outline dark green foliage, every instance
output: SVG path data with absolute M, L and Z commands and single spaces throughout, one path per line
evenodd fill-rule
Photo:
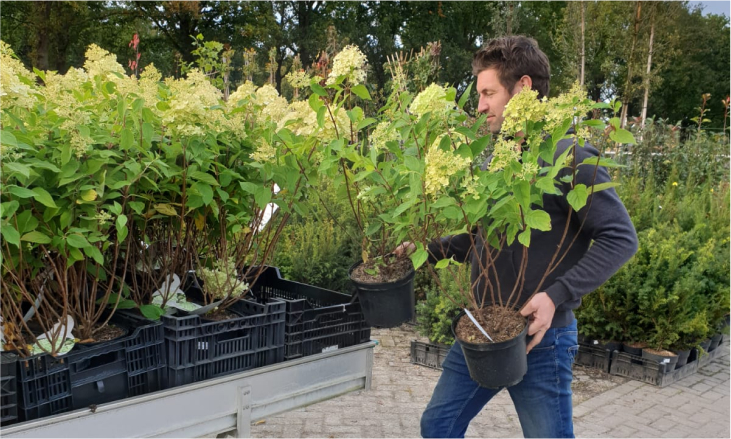
M 465 302 L 459 306 L 451 301 L 447 296 L 457 298 L 461 297 L 457 281 L 451 276 L 447 270 L 440 270 L 439 275 L 442 286 L 446 293 L 442 292 L 435 284 L 426 290 L 426 300 L 419 302 L 416 307 L 417 317 L 417 331 L 423 336 L 428 337 L 431 342 L 451 345 L 455 342 L 451 329 L 452 320 L 459 313 L 460 309 L 467 306 Z M 463 284 L 470 282 L 470 268 L 468 264 L 464 264 L 453 270 Z
M 331 290 L 350 293 L 351 287 L 348 277 L 348 270 L 359 258 L 359 244 L 353 240 L 355 226 L 351 218 L 349 207 L 346 201 L 337 197 L 333 187 L 324 183 L 317 195 L 310 194 L 310 211 L 305 215 L 294 214 L 285 229 L 277 248 L 272 265 L 279 267 L 285 278 Z

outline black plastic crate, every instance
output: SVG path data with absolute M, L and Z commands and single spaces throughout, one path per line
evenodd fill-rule
M 2 352 L 0 355 L 0 425 L 9 425 L 18 421 L 18 403 L 17 380 L 17 355 L 10 352 Z
M 411 342 L 411 363 L 421 365 L 440 370 L 442 370 L 442 365 L 451 347 L 451 346 L 439 343 L 428 343 L 415 340 Z
M 677 369 L 673 365 L 671 369 L 668 363 L 662 363 L 626 353 L 614 351 L 612 355 L 611 374 L 624 377 L 662 387 L 664 387 L 690 375 L 694 373 L 698 370 L 699 364 L 697 351 L 693 351 L 687 364 Z
M 574 361 L 575 364 L 600 370 L 606 373 L 610 373 L 610 368 L 612 356 L 612 352 L 604 347 L 599 347 L 587 344 L 580 343 L 579 348 L 575 356 Z
M 162 315 L 168 365 L 167 369 L 166 388 L 187 384 L 277 363 L 284 360 L 285 323 L 285 302 L 275 299 L 262 303 L 241 299 L 227 309 L 240 316 L 224 321 L 207 321 L 196 315 Z
M 160 322 L 139 321 L 117 313 L 112 317 L 111 322 L 130 331 L 129 335 L 110 341 L 87 345 L 78 344 L 67 354 L 56 357 L 44 354 L 18 359 L 18 386 L 20 390 L 19 406 L 20 420 L 27 421 L 73 410 L 161 390 L 164 383 L 165 366 L 163 329 Z
M 253 295 L 260 300 L 276 298 L 286 301 L 286 321 L 285 360 L 289 360 L 351 346 L 370 341 L 371 328 L 365 321 L 360 304 L 349 295 L 305 284 L 283 279 L 277 267 L 267 267 L 252 286 Z

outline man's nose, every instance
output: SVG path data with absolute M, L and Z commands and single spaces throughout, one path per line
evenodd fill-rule
M 478 104 L 478 112 L 482 114 L 487 114 L 489 108 L 486 101 L 481 98 L 480 97 Z

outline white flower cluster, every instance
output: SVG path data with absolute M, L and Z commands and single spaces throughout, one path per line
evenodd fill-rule
M 327 84 L 333 84 L 339 76 L 346 76 L 346 80 L 352 85 L 363 83 L 366 78 L 366 74 L 364 68 L 368 58 L 361 52 L 357 46 L 353 45 L 348 45 L 339 53 L 335 57 L 333 61 L 333 67 L 331 72 L 328 77 Z
M 303 69 L 298 71 L 293 71 L 287 74 L 284 79 L 295 89 L 300 89 L 309 86 L 310 82 L 310 77 Z
M 234 298 L 242 296 L 248 289 L 249 285 L 238 278 L 235 264 L 233 258 L 218 260 L 213 261 L 213 268 L 200 267 L 195 272 L 203 282 L 203 288 L 207 295 L 216 299 L 223 299 L 227 297 L 232 297 Z
M 30 86 L 22 81 L 21 78 L 31 81 L 35 80 L 35 75 L 26 69 L 20 61 L 15 56 L 11 48 L 4 42 L 0 40 L 0 65 L 2 65 L 2 69 L 0 69 L 0 102 L 3 107 L 12 106 L 17 106 L 25 108 L 29 108 L 34 104 L 36 99 Z
M 436 114 L 445 113 L 451 109 L 454 104 L 446 99 L 447 91 L 445 88 L 436 84 L 431 84 L 424 90 L 415 97 L 409 107 L 409 111 L 413 114 L 419 117 L 428 112 Z
M 438 147 L 446 134 L 441 134 L 434 142 L 427 152 L 425 159 L 424 188 L 426 195 L 434 196 L 449 185 L 449 179 L 454 175 L 467 168 L 471 165 L 471 159 L 463 157 L 453 150 L 447 152 Z M 455 137 L 462 137 L 456 133 Z

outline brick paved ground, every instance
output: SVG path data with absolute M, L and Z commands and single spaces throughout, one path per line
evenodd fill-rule
M 575 433 L 579 437 L 729 437 L 729 346 L 726 340 L 722 355 L 693 375 L 662 389 L 651 385 L 596 373 L 575 367 L 574 411 Z M 410 341 L 417 337 L 407 324 L 400 328 L 373 331 L 372 337 L 381 343 L 375 348 L 372 387 L 371 391 L 356 392 L 273 417 L 252 425 L 252 437 L 419 437 L 419 420 L 441 372 L 410 364 Z M 467 437 L 523 437 L 517 416 L 507 392 L 502 392 L 474 419 L 467 432 Z

